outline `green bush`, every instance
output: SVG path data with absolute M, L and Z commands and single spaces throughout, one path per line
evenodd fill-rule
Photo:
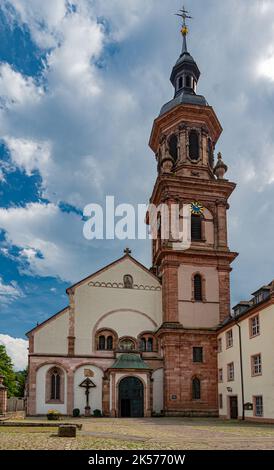
M 79 417 L 80 415 L 80 409 L 76 408 L 74 409 L 73 410 L 73 417 Z
M 101 410 L 97 409 L 93 412 L 94 417 L 101 417 L 102 415 Z

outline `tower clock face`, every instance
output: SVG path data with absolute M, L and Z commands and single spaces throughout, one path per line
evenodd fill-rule
M 204 208 L 202 204 L 197 201 L 191 203 L 191 213 L 194 215 L 202 215 L 204 210 Z

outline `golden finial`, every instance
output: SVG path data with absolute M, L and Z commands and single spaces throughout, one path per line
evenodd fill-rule
M 175 15 L 178 16 L 182 18 L 183 22 L 181 30 L 181 34 L 184 36 L 186 36 L 189 32 L 189 31 L 188 27 L 186 23 L 186 19 L 193 19 L 191 18 L 193 17 L 189 16 L 189 12 L 186 10 L 184 6 L 183 7 L 181 11 Z

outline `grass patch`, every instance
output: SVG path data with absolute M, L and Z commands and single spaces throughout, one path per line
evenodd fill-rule
M 58 426 L 54 427 L 23 427 L 17 426 L 19 427 L 13 426 L 1 426 L 0 429 L 0 433 L 19 433 L 23 434 L 34 433 L 50 433 L 57 432 Z

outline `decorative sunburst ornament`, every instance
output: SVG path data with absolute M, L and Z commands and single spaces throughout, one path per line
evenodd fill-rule
M 195 201 L 191 203 L 191 213 L 194 215 L 202 215 L 204 210 L 204 209 L 203 205 L 199 202 L 197 201 Z

